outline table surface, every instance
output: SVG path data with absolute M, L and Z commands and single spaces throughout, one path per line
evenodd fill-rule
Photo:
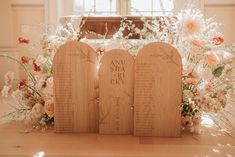
M 0 125 L 0 157 L 17 156 L 27 157 L 28 156 L 36 156 L 35 154 L 43 151 L 46 157 L 74 156 L 91 157 L 122 157 L 120 156 L 129 157 L 174 157 L 196 157 L 203 156 L 214 157 L 218 156 L 229 157 L 235 156 L 235 138 L 215 127 L 207 128 L 202 126 L 202 131 L 200 135 L 192 135 L 184 132 L 180 138 L 171 138 L 149 137 L 136 137 L 129 135 L 111 135 L 89 134 L 61 133 L 54 133 L 53 129 L 43 132 L 39 131 L 25 132 L 25 126 L 18 123 L 9 123 Z
M 56 133 L 52 130 L 48 130 L 44 132 L 38 131 L 34 131 L 27 133 L 25 131 L 26 127 L 21 123 L 6 123 L 7 119 L 0 119 L 0 157 L 10 157 L 14 156 L 21 157 L 43 157 L 39 155 L 34 155 L 40 152 L 44 152 L 44 157 L 73 157 L 77 156 L 86 157 L 157 157 L 215 157 L 219 156 L 222 157 L 235 157 L 235 132 L 233 129 L 229 134 L 224 130 L 219 129 L 217 125 L 211 123 L 209 118 L 208 124 L 204 123 L 201 134 L 199 135 L 192 135 L 184 132 L 180 138 L 169 138 L 147 137 L 136 137 L 128 135 L 110 135 L 88 134 L 78 134 L 66 133 L 62 134 Z M 10 112 L 11 110 L 7 104 L 13 100 L 10 99 L 4 100 L 0 98 L 0 117 L 5 114 Z M 235 116 L 227 114 L 230 121 L 235 129 Z M 235 106 L 230 106 L 231 107 L 226 109 L 235 114 Z

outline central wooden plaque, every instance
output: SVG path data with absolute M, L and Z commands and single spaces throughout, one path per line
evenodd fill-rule
M 99 128 L 99 132 L 102 134 L 133 134 L 133 114 L 134 78 L 134 58 L 126 51 L 118 49 L 114 49 L 105 53 L 101 60 L 101 65 L 99 71 L 99 87 L 100 91 L 99 102 L 100 123 Z
M 55 105 L 55 132 L 79 132 L 83 133 L 90 132 L 98 132 L 98 105 L 97 101 L 98 93 L 97 95 L 98 77 L 97 67 L 98 63 L 97 56 L 93 49 L 85 43 L 74 41 L 65 44 L 60 47 L 55 55 L 53 62 L 54 91 Z
M 136 59 L 135 66 L 135 74 L 134 117 L 134 135 L 139 136 L 164 136 L 175 137 L 179 136 L 181 131 L 180 114 L 180 109 L 182 94 L 181 83 L 181 79 L 182 67 L 181 58 L 177 50 L 168 44 L 158 42 L 154 42 L 143 47 L 139 52 Z

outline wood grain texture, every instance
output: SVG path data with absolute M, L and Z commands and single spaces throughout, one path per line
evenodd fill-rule
M 101 60 L 101 63 L 99 71 L 99 87 L 100 91 L 99 96 L 99 111 L 100 115 L 99 122 L 99 132 L 102 134 L 133 134 L 133 112 L 134 80 L 134 58 L 127 51 L 118 49 L 114 49 L 105 53 Z
M 41 131 L 34 131 L 30 133 L 24 133 L 26 128 L 22 124 L 14 125 L 9 123 L 4 125 L 0 125 L 0 157 L 27 157 L 40 156 L 35 154 L 39 152 L 43 152 L 45 153 L 44 157 L 197 157 L 195 156 L 202 157 L 233 157 L 235 153 L 235 139 L 234 141 L 235 130 L 231 131 L 232 136 L 225 131 L 221 131 L 221 129 L 215 125 L 211 127 L 202 126 L 203 133 L 199 135 L 188 134 L 183 132 L 181 138 L 144 137 L 134 137 L 130 135 L 112 135 L 88 134 L 73 134 L 69 133 L 59 134 L 54 133 L 53 130 L 48 130 L 42 133 Z
M 60 47 L 55 55 L 53 62 L 54 91 L 55 101 L 55 132 L 79 132 L 83 133 L 92 132 L 98 132 L 98 106 L 97 99 L 98 95 L 97 93 L 98 83 L 97 62 L 98 64 L 97 56 L 93 49 L 85 43 L 74 41 L 65 44 Z
M 168 44 L 159 42 L 155 42 L 147 45 L 142 48 L 139 52 L 136 59 L 135 64 L 135 84 L 134 107 L 134 136 L 167 136 L 171 137 L 180 136 L 181 129 L 180 118 L 180 107 L 182 95 L 181 81 L 182 67 L 181 58 L 177 50 Z

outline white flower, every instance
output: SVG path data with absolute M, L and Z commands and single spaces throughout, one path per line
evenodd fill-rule
M 124 49 L 123 44 L 122 46 L 122 41 L 120 40 L 113 40 L 115 41 L 111 42 L 105 46 L 105 50 L 108 51 L 114 49 Z
M 100 47 L 101 44 L 96 41 L 87 39 L 88 38 L 82 38 L 81 41 L 86 43 L 95 50 L 99 47 Z
M 51 42 L 55 42 L 57 40 L 58 36 L 56 35 L 50 35 L 47 40 Z
M 35 86 L 36 89 L 39 90 L 41 89 L 44 83 L 44 81 L 38 81 Z
M 195 67 L 195 64 L 191 63 L 192 62 L 187 62 L 186 66 L 185 64 L 184 66 L 185 70 L 184 68 L 184 73 L 187 74 L 192 72 Z
M 189 90 L 183 90 L 183 96 L 186 97 L 192 97 L 193 95 L 193 93 Z
M 42 89 L 44 94 L 47 95 L 53 95 L 53 77 L 51 77 L 47 79 L 46 82 L 46 87 Z
M 220 54 L 222 54 L 225 60 L 226 59 L 232 59 L 232 55 L 233 56 L 230 52 L 225 51 L 221 51 Z
M 189 18 L 190 19 L 185 19 L 184 23 L 183 24 L 183 30 L 186 35 L 192 35 L 198 33 L 200 29 L 200 23 L 197 21 L 193 19 Z
M 53 77 L 49 77 L 46 82 L 46 84 L 48 87 L 53 88 Z
M 188 10 L 184 10 L 180 12 L 177 16 L 178 21 L 179 19 L 178 26 L 180 30 L 180 28 L 182 29 L 182 33 L 187 36 L 194 35 L 200 32 L 202 28 L 204 23 L 203 18 L 203 14 L 198 10 L 194 10 L 190 9 Z
M 5 85 L 2 90 L 1 93 L 3 97 L 8 97 L 9 91 L 10 91 L 10 87 Z
M 39 55 L 36 60 L 35 63 L 36 64 L 39 66 L 40 66 L 46 63 L 47 62 L 47 58 L 42 55 Z
M 32 111 L 31 113 L 33 118 L 37 118 L 37 119 L 41 117 L 43 117 L 41 116 L 45 113 L 43 105 L 39 103 L 37 103 L 33 106 Z
M 139 28 L 135 28 L 135 31 L 137 34 L 141 32 Z
M 4 76 L 4 81 L 6 85 L 11 86 L 12 86 L 14 78 L 14 73 L 12 72 L 7 72 Z
M 22 100 L 23 94 L 21 90 L 17 89 L 18 90 L 13 91 L 11 95 L 15 100 L 20 101 Z
M 42 77 L 38 75 L 35 76 L 36 82 L 35 88 L 38 90 L 40 90 L 44 84 L 45 83 L 45 79 Z
M 211 70 L 207 69 L 199 69 L 199 72 L 198 72 L 202 79 L 205 80 L 209 81 L 213 78 L 213 74 L 212 74 Z

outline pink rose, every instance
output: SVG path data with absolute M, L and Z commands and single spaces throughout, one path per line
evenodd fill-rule
M 217 35 L 212 38 L 212 43 L 215 45 L 219 45 L 223 43 L 224 41 L 224 36 L 220 33 L 217 34 Z
M 26 64 L 29 63 L 29 58 L 26 56 L 22 56 L 21 58 L 21 62 L 22 64 Z
M 30 41 L 28 41 L 30 40 L 22 37 L 19 37 L 18 40 L 19 44 L 29 44 Z

